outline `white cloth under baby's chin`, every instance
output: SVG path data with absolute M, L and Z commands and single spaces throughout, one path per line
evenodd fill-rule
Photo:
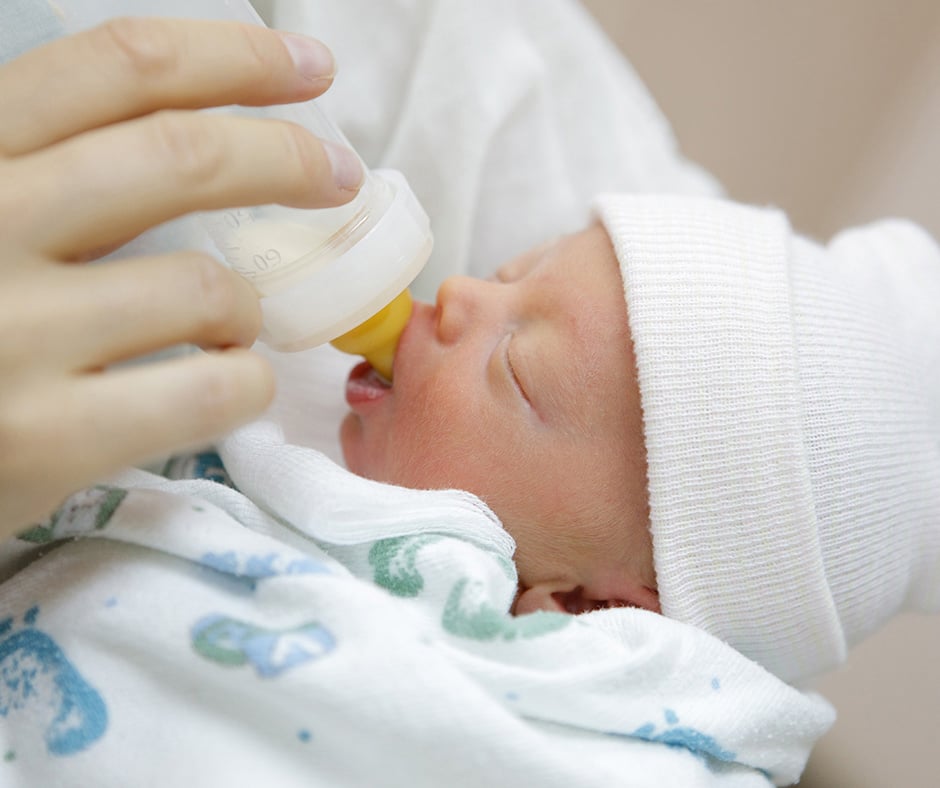
M 514 540 L 501 526 L 495 514 L 476 496 L 460 490 L 415 490 L 369 480 L 341 468 L 319 451 L 286 442 L 282 430 L 274 422 L 260 421 L 237 430 L 220 444 L 220 452 L 228 472 L 242 494 L 267 512 L 303 531 L 332 544 L 355 544 L 385 538 L 431 533 L 457 536 L 510 558 L 515 548 Z

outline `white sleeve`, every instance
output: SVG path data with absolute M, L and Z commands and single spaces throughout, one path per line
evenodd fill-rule
M 63 28 L 62 22 L 56 15 L 51 4 L 29 0 L 4 0 L 0 7 L 0 66 L 33 48 L 61 36 Z
M 339 64 L 336 82 L 320 101 L 371 167 L 392 167 L 403 171 L 430 216 L 436 249 L 415 290 L 420 297 L 432 298 L 440 281 L 450 274 L 488 275 L 505 260 L 560 233 L 580 230 L 590 218 L 590 200 L 598 191 L 660 191 L 714 195 L 721 191 L 715 180 L 680 156 L 670 127 L 636 74 L 583 8 L 569 0 L 480 0 L 472 3 L 443 0 L 415 0 L 378 4 L 369 0 L 292 0 L 275 4 L 273 23 L 319 37 L 332 48 Z

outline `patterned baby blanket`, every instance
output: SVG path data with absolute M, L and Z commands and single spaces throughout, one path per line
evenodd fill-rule
M 541 786 L 782 785 L 797 780 L 813 743 L 831 725 L 833 711 L 822 699 L 796 691 L 702 632 L 644 611 L 620 609 L 573 616 L 545 613 L 513 618 L 507 612 L 516 591 L 512 541 L 482 502 L 464 493 L 408 491 L 359 479 L 313 450 L 285 444 L 276 426 L 260 423 L 237 432 L 222 448 L 225 464 L 210 454 L 183 463 L 202 478 L 173 481 L 137 470 L 73 496 L 53 516 L 4 547 L 6 580 L 0 585 L 0 785 L 417 786 L 537 785 Z

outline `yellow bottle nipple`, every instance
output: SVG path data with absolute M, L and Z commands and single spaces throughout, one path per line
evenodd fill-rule
M 393 362 L 399 339 L 410 317 L 412 309 L 412 299 L 408 290 L 404 290 L 384 308 L 363 323 L 333 340 L 331 344 L 342 352 L 364 356 L 376 371 L 387 380 L 391 382 Z

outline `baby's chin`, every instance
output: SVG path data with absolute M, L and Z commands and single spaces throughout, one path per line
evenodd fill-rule
M 394 483 L 384 461 L 384 452 L 374 446 L 369 446 L 366 437 L 366 433 L 362 418 L 354 412 L 350 412 L 345 417 L 340 428 L 340 444 L 346 468 L 355 474 L 374 481 Z
M 360 416 L 350 411 L 344 418 L 339 431 L 340 444 L 346 468 L 356 474 L 368 478 L 372 478 L 366 471 L 366 465 L 364 456 L 363 435 L 363 427 Z
M 397 445 L 383 432 L 377 446 L 374 439 L 375 433 L 367 430 L 363 418 L 354 412 L 348 412 L 340 427 L 340 443 L 346 468 L 355 474 L 374 481 L 415 489 L 432 489 L 465 488 L 459 475 L 448 471 L 440 462 L 422 457 L 422 452 L 415 450 L 410 444 L 406 446 Z

